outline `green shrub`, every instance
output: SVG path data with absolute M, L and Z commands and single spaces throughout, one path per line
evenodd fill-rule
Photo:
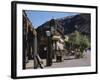
M 80 34 L 78 31 L 76 31 L 70 35 L 69 38 L 69 42 L 72 48 L 73 49 L 77 49 L 75 48 L 79 49 L 80 53 L 79 54 L 80 57 L 83 57 L 83 53 L 85 49 L 90 47 L 90 42 L 87 36 L 85 35 Z

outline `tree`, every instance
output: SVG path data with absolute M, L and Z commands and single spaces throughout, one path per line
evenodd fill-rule
M 74 32 L 76 33 L 72 33 L 69 37 L 69 41 L 73 48 L 76 48 L 80 46 L 81 36 L 79 32 L 77 31 Z
M 83 57 L 83 53 L 85 49 L 90 47 L 90 43 L 88 37 L 85 35 L 80 34 L 78 31 L 76 31 L 70 35 L 69 38 L 69 42 L 71 46 L 71 50 L 72 49 L 76 50 L 75 49 L 77 50 L 78 48 L 78 53 L 79 57 Z M 80 51 L 80 52 L 79 53 L 79 51 Z
M 85 51 L 83 50 L 90 47 L 90 43 L 88 38 L 86 38 L 88 37 L 84 35 L 84 37 L 82 34 L 81 39 L 80 45 L 81 49 L 80 47 L 81 52 Z

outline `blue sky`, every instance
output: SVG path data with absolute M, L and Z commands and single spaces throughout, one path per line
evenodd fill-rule
M 27 16 L 31 22 L 34 27 L 35 28 L 36 28 L 47 21 L 51 20 L 52 18 L 57 19 L 58 18 L 62 18 L 67 16 L 76 15 L 77 13 L 63 12 L 57 12 L 43 11 L 37 11 L 27 10 L 26 12 Z

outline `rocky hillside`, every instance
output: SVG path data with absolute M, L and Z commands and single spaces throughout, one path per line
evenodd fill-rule
M 90 23 L 91 25 L 91 23 L 90 19 L 91 21 L 90 17 L 91 19 L 90 14 L 87 14 L 83 13 L 81 14 L 80 14 L 72 16 L 68 16 L 63 18 L 55 19 L 56 24 L 58 24 L 57 28 L 58 26 L 60 29 L 61 30 L 62 30 L 65 35 L 68 34 L 72 33 L 76 30 L 83 34 L 85 34 L 89 36 L 90 36 L 91 30 L 90 26 L 91 27 Z M 37 28 L 37 31 L 41 34 L 45 34 L 44 31 L 45 30 L 50 28 L 50 21 L 48 21 L 46 22 Z

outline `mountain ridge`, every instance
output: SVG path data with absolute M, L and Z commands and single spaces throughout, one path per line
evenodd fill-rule
M 56 27 L 58 27 L 63 30 L 65 31 L 63 31 L 64 35 L 70 34 L 77 30 L 78 31 L 83 34 L 85 34 L 89 36 L 90 38 L 91 29 L 90 31 L 91 27 L 90 29 L 91 24 L 90 26 L 91 22 L 91 15 L 86 13 L 81 13 L 76 15 L 70 16 L 69 16 L 57 19 L 55 19 L 53 20 L 57 22 L 55 23 L 59 25 Z M 45 30 L 50 28 L 50 21 L 52 20 L 48 21 L 39 26 L 37 29 L 38 32 L 41 31 L 41 34 L 44 34 Z

